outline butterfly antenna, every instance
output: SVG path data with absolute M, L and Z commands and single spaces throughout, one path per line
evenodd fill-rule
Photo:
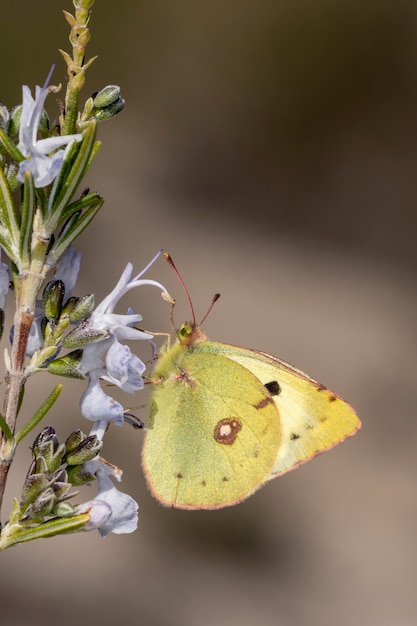
M 220 297 L 220 293 L 216 293 L 213 297 L 212 301 L 206 313 L 202 319 L 199 325 L 202 325 L 205 320 L 208 316 L 213 308 L 214 305 Z
M 175 273 L 186 295 L 190 308 L 192 316 L 192 322 L 195 326 L 195 314 L 191 298 L 188 290 L 182 278 L 173 261 L 171 257 L 168 253 L 164 252 L 164 256 L 167 261 Z M 171 321 L 173 324 L 173 307 L 171 313 Z M 210 312 L 211 306 L 209 310 Z

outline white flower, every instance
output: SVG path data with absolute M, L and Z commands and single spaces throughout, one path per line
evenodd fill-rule
M 59 136 L 38 140 L 38 129 L 45 100 L 49 92 L 56 88 L 47 86 L 52 72 L 52 69 L 48 76 L 44 87 L 36 86 L 36 95 L 34 99 L 28 86 L 24 85 L 22 89 L 23 100 L 19 131 L 19 141 L 18 148 L 27 159 L 20 163 L 17 177 L 20 182 L 24 182 L 24 174 L 28 171 L 32 171 L 35 187 L 44 187 L 50 184 L 60 172 L 64 157 L 64 151 L 59 150 L 51 156 L 46 155 L 74 141 L 81 141 L 83 135 L 77 134 Z
M 84 464 L 86 471 L 96 475 L 98 486 L 98 491 L 96 497 L 91 501 L 79 506 L 84 508 L 77 507 L 77 513 L 85 512 L 90 510 L 94 510 L 94 506 L 104 502 L 111 509 L 111 515 L 102 523 L 97 527 L 101 536 L 104 537 L 110 532 L 117 534 L 124 534 L 133 532 L 136 530 L 138 522 L 138 504 L 132 497 L 118 490 L 114 485 L 110 477 L 114 477 L 121 482 L 122 470 L 107 463 L 99 458 L 97 458 Z

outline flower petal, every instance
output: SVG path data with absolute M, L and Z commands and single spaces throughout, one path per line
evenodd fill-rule
M 138 522 L 138 504 L 132 497 L 118 490 L 114 485 L 110 477 L 115 477 L 120 481 L 122 471 L 99 459 L 95 459 L 85 464 L 86 471 L 96 474 L 98 485 L 98 491 L 94 501 L 100 501 L 105 503 L 110 506 L 112 513 L 109 519 L 98 529 L 103 538 L 110 532 L 117 534 L 122 534 L 134 532 L 136 530 Z
M 89 382 L 87 388 L 81 397 L 80 402 L 80 409 L 83 416 L 92 421 L 106 420 L 120 426 L 124 424 L 124 411 L 122 405 L 102 391 L 99 379 L 103 372 L 100 370 L 93 370 L 89 375 Z
M 122 344 L 115 340 L 109 349 L 106 356 L 106 373 L 103 378 L 116 385 L 124 391 L 128 393 L 133 393 L 144 387 L 144 383 L 142 375 L 146 368 L 143 362 L 137 356 L 133 354 L 128 346 Z
M 110 505 L 103 501 L 95 499 L 84 503 L 76 507 L 75 514 L 89 513 L 90 519 L 81 529 L 85 531 L 89 531 L 99 529 L 109 520 L 112 514 L 112 510 Z
M 34 100 L 28 86 L 24 85 L 22 89 L 22 110 L 20 119 L 18 148 L 27 159 L 20 163 L 17 178 L 20 182 L 24 182 L 24 174 L 29 171 L 33 174 L 35 188 L 44 187 L 52 183 L 60 171 L 64 157 L 64 152 L 58 149 L 75 141 L 81 141 L 82 137 L 81 133 L 69 135 L 51 137 L 39 140 L 37 138 L 39 125 L 46 97 L 52 88 L 36 86 L 36 96 Z M 59 150 L 52 156 L 46 156 L 55 150 Z
M 82 255 L 70 246 L 61 258 L 57 266 L 54 276 L 55 280 L 62 280 L 65 286 L 65 295 L 66 299 L 70 297 L 74 289 L 79 273 Z

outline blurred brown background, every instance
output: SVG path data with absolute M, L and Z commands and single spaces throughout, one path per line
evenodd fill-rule
M 347 398 L 363 418 L 363 429 L 354 439 L 267 486 L 244 504 L 216 512 L 183 512 L 161 508 L 147 493 L 138 459 L 143 433 L 117 428 L 106 439 L 105 456 L 125 469 L 123 487 L 141 503 L 138 533 L 101 540 L 96 533 L 38 542 L 6 552 L 0 556 L 2 623 L 11 626 L 87 623 L 168 626 L 330 625 L 409 626 L 416 624 L 417 530 L 415 355 L 417 184 L 417 6 L 411 1 L 252 0 L 200 2 L 147 0 L 118 3 L 98 0 L 93 8 L 89 55 L 100 55 L 87 77 L 85 96 L 109 83 L 121 84 L 127 104 L 123 114 L 98 128 L 104 146 L 85 183 L 107 198 L 93 232 L 84 233 L 78 247 L 85 254 L 78 294 L 95 291 L 99 300 L 111 289 L 128 259 L 139 270 L 161 246 L 170 251 L 191 291 L 199 317 L 217 290 L 223 295 L 204 326 L 213 339 L 265 350 L 297 365 Z M 10 107 L 21 100 L 21 84 L 41 85 L 53 60 L 59 62 L 53 80 L 64 81 L 64 66 L 56 50 L 69 48 L 61 7 L 71 11 L 71 3 L 16 1 L 2 4 L 1 100 Z M 154 289 L 141 290 L 132 302 L 150 329 L 169 331 L 168 308 Z M 72 401 L 84 389 L 81 382 L 68 387 L 52 418 L 62 438 L 76 424 L 87 430 Z M 176 320 L 189 316 L 179 283 L 162 260 L 152 271 L 177 298 Z M 14 468 L 4 515 L 30 461 L 27 448 Z M 39 403 L 55 381 L 40 376 L 29 386 Z M 145 404 L 145 393 L 131 402 Z

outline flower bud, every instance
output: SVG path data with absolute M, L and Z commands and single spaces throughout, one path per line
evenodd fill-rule
M 76 449 L 79 444 L 86 438 L 86 436 L 80 429 L 76 429 L 78 430 L 73 431 L 68 437 L 65 443 L 66 452 L 67 454 L 71 452 Z
M 75 513 L 75 507 L 70 504 L 71 503 L 65 502 L 60 502 L 58 503 L 57 503 L 53 510 L 53 512 L 56 516 L 61 517 L 66 517 L 73 516 Z
M 50 320 L 52 319 L 56 321 L 60 315 L 63 301 L 65 294 L 65 288 L 64 283 L 60 280 L 55 280 L 48 283 L 45 288 L 43 294 L 43 303 L 46 317 Z
M 37 451 L 39 451 L 38 447 L 43 443 L 52 439 L 56 441 L 57 445 L 59 444 L 58 440 L 55 434 L 55 429 L 50 425 L 44 427 L 40 433 L 37 436 L 33 444 L 33 451 L 36 458 Z
M 64 500 L 68 497 L 68 493 L 72 487 L 72 484 L 68 482 L 54 482 L 51 486 L 52 489 L 56 499 L 58 502 Z M 65 472 L 65 477 L 67 480 L 67 475 Z
M 48 470 L 46 463 L 43 457 L 39 453 L 34 459 L 31 464 L 28 472 L 27 477 L 34 475 L 41 474 L 45 474 L 49 471 Z
M 108 85 L 98 92 L 94 93 L 91 98 L 87 101 L 85 106 L 84 115 L 87 119 L 93 117 L 98 121 L 104 121 L 118 114 L 124 107 L 125 101 L 121 96 L 120 86 L 115 85 Z
M 66 458 L 66 462 L 70 465 L 80 465 L 95 458 L 103 446 L 103 442 L 97 439 L 96 435 L 92 435 L 87 437 L 71 452 L 67 454 Z
M 90 294 L 77 299 L 77 301 L 74 307 L 69 312 L 69 318 L 71 322 L 75 322 L 84 319 L 89 316 L 92 312 L 94 308 L 95 304 L 95 299 L 94 294 Z M 67 309 L 67 302 L 64 309 Z
M 47 368 L 50 373 L 71 378 L 85 379 L 85 375 L 79 371 L 82 355 L 82 350 L 75 350 L 64 356 L 54 360 L 47 364 Z
M 50 515 L 56 503 L 56 498 L 52 488 L 47 488 L 39 494 L 39 495 L 36 499 L 28 509 L 25 516 L 35 517 L 39 520 L 39 516 L 45 516 Z
M 98 92 L 92 95 L 93 103 L 94 107 L 98 109 L 104 108 L 114 103 L 120 96 L 121 90 L 119 86 L 115 85 L 108 85 Z
M 76 307 L 80 298 L 79 298 L 75 296 L 70 296 L 72 297 L 68 298 L 61 312 L 61 318 L 64 316 L 68 316 L 69 319 L 73 311 Z
M 92 329 L 89 324 L 89 318 L 86 318 L 72 331 L 65 336 L 61 344 L 66 348 L 80 348 L 95 342 L 96 341 L 107 338 L 108 333 L 104 331 L 100 331 Z
M 4 104 L 0 103 L 0 128 L 4 130 L 7 133 L 9 127 L 10 119 L 10 114 L 7 108 Z
M 10 114 L 9 133 L 10 136 L 14 136 L 18 134 L 20 126 L 20 122 L 22 110 L 22 104 L 15 106 L 12 110 Z
M 73 486 L 81 486 L 86 484 L 91 483 L 95 480 L 95 475 L 92 473 L 84 469 L 85 465 L 76 465 L 67 468 L 68 480 Z
M 52 427 L 46 427 L 35 440 L 33 447 L 33 453 L 35 457 L 35 467 L 38 463 L 38 460 L 42 459 L 46 466 L 46 471 L 53 474 L 62 464 L 63 457 L 65 453 L 65 445 L 59 443 L 54 430 Z M 38 467 L 36 473 L 40 473 L 45 471 Z
M 120 97 L 114 102 L 108 106 L 104 108 L 98 109 L 93 109 L 92 114 L 96 120 L 100 122 L 105 121 L 116 115 L 122 111 L 125 105 L 125 100 Z
M 22 490 L 21 499 L 23 504 L 33 503 L 40 493 L 46 489 L 49 485 L 49 481 L 48 477 L 44 474 L 34 474 L 26 477 Z

